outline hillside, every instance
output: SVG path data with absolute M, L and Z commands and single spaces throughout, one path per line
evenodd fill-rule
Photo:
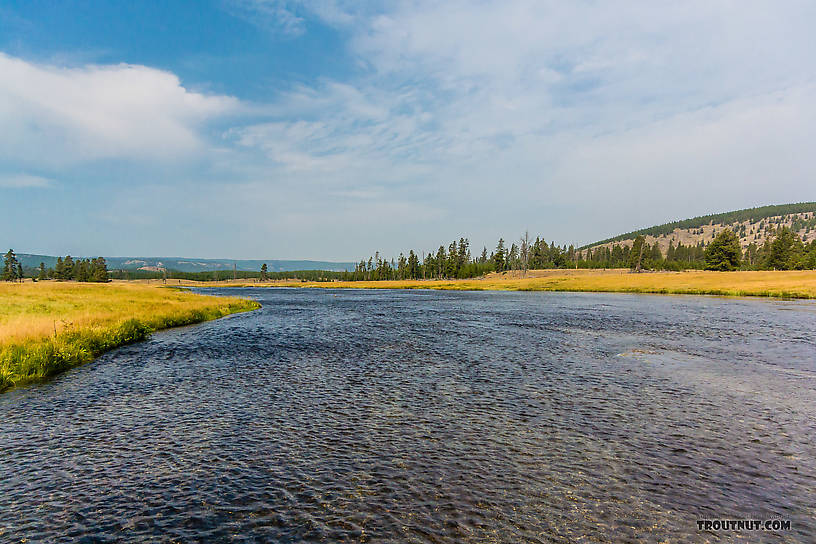
M 158 270 L 162 268 L 184 272 L 194 272 L 232 270 L 234 265 L 237 270 L 258 272 L 262 264 L 267 263 L 270 272 L 277 272 L 301 270 L 321 270 L 340 271 L 353 270 L 356 263 L 301 260 L 247 260 L 205 259 L 166 257 L 105 257 L 109 269 L 136 270 Z M 17 258 L 25 268 L 30 269 L 37 268 L 42 261 L 49 268 L 55 268 L 57 257 L 22 253 L 18 253 Z
M 696 217 L 655 226 L 623 234 L 578 248 L 582 250 L 618 245 L 631 247 L 634 240 L 638 235 L 643 235 L 648 243 L 653 246 L 656 241 L 664 255 L 671 244 L 689 246 L 706 245 L 713 240 L 717 233 L 726 228 L 732 229 L 739 237 L 741 246 L 745 249 L 752 243 L 761 246 L 779 227 L 788 226 L 806 243 L 816 239 L 816 202 L 766 206 Z

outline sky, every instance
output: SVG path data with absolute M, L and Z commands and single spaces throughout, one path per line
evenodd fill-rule
M 475 252 L 529 232 L 561 244 L 581 244 L 676 219 L 761 205 L 816 200 L 816 3 L 809 1 L 570 2 L 541 0 L 348 2 L 344 1 L 212 0 L 162 2 L 5 0 L 0 3 L 0 245 L 26 254 L 356 260 L 378 251 L 387 256 L 411 249 L 428 251 L 463 236 L 470 239 Z

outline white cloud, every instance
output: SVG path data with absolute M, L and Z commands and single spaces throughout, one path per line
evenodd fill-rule
M 66 68 L 32 63 L 0 53 L 0 136 L 0 159 L 40 165 L 62 165 L 97 159 L 117 158 L 134 159 L 175 159 L 201 150 L 206 144 L 199 131 L 206 121 L 237 111 L 241 104 L 231 97 L 203 95 L 184 88 L 174 74 L 138 65 L 85 66 L 77 68 Z
M 350 50 L 368 71 L 342 84 L 324 81 L 282 95 L 278 120 L 237 129 L 230 134 L 240 146 L 258 149 L 285 170 L 325 184 L 384 187 L 384 198 L 399 198 L 406 183 L 433 199 L 464 232 L 485 231 L 483 216 L 492 216 L 489 237 L 528 226 L 561 237 L 609 235 L 602 224 L 595 233 L 577 228 L 579 213 L 598 213 L 611 223 L 662 221 L 667 215 L 682 216 L 774 201 L 812 199 L 816 159 L 805 149 L 814 136 L 813 83 L 816 79 L 816 38 L 808 26 L 816 14 L 816 4 L 795 1 L 782 7 L 759 2 L 690 2 L 672 5 L 638 2 L 619 4 L 544 2 L 536 0 L 481 2 L 454 0 L 447 2 L 401 2 L 378 12 L 335 4 L 324 22 L 340 27 L 351 36 Z M 299 6 L 321 16 L 319 9 L 305 2 Z
M 346 28 L 355 25 L 366 16 L 376 13 L 377 9 L 373 2 L 361 0 L 321 0 L 317 1 L 309 0 L 224 0 L 227 11 L 275 34 L 284 37 L 294 37 L 302 35 L 306 31 L 307 19 L 316 18 L 327 25 Z
M 185 217 L 190 239 L 203 235 L 200 255 L 216 240 L 246 256 L 258 255 L 257 238 L 270 241 L 264 252 L 290 256 L 353 258 L 368 250 L 426 249 L 467 234 L 477 247 L 528 229 L 559 241 L 585 242 L 666 220 L 772 202 L 816 199 L 816 158 L 808 147 L 816 138 L 816 35 L 810 27 L 816 18 L 815 3 L 792 1 L 782 5 L 759 2 L 607 3 L 534 0 L 367 3 L 335 1 L 232 1 L 233 12 L 258 21 L 278 36 L 309 38 L 311 18 L 336 28 L 356 66 L 342 80 L 308 79 L 290 87 L 271 89 L 268 101 L 250 106 L 230 97 L 205 95 L 188 90 L 173 73 L 132 65 L 61 68 L 0 56 L 0 163 L 6 171 L 38 172 L 58 179 L 57 167 L 104 159 L 146 159 L 139 164 L 167 163 L 169 174 L 148 181 L 167 190 L 140 198 L 142 181 L 110 206 L 113 218 L 139 217 L 150 207 L 150 223 L 160 225 L 163 217 Z M 233 123 L 216 138 L 210 122 Z M 258 235 L 237 242 L 233 234 L 244 229 Z M 144 244 L 165 243 L 168 238 L 157 235 Z M 204 158 L 189 169 L 184 157 Z
M 50 186 L 53 182 L 50 179 L 40 176 L 25 174 L 0 174 L 0 188 L 41 188 Z
M 305 19 L 297 14 L 297 2 L 288 2 L 284 0 L 229 0 L 226 4 L 229 11 L 234 15 L 279 34 L 286 36 L 298 36 L 304 32 Z

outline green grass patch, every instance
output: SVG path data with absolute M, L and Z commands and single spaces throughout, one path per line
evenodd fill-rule
M 144 340 L 154 331 L 212 320 L 231 314 L 257 309 L 261 306 L 253 300 L 232 299 L 228 303 L 215 307 L 175 312 L 171 314 L 157 315 L 148 319 L 128 319 L 116 325 L 102 328 L 70 329 L 52 337 L 9 344 L 0 347 L 0 392 L 10 388 L 46 380 L 67 370 L 91 361 L 101 354 L 114 348 Z

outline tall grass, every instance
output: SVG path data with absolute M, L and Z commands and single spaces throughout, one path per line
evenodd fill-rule
M 45 282 L 36 284 L 0 285 L 0 391 L 11 387 L 41 380 L 90 361 L 100 354 L 115 347 L 143 340 L 153 331 L 215 319 L 233 313 L 251 310 L 260 307 L 255 301 L 237 298 L 203 296 L 181 291 L 149 286 L 119 284 L 99 285 L 65 284 Z
M 516 274 L 492 274 L 484 278 L 469 280 L 429 280 L 334 282 L 325 283 L 277 282 L 277 286 L 337 288 L 470 290 L 495 290 L 640 293 L 770 297 L 816 299 L 816 271 L 756 271 L 718 272 L 695 271 L 630 274 L 620 270 L 599 271 L 589 270 L 554 270 L 550 271 L 530 271 L 527 278 Z

